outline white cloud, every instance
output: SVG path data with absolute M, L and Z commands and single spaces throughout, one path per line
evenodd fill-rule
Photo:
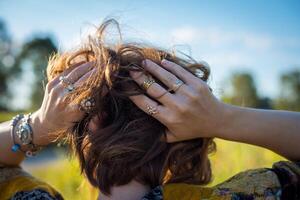
M 244 32 L 239 32 L 231 31 L 233 32 L 226 31 L 216 28 L 210 28 L 212 27 L 207 28 L 185 27 L 181 27 L 171 31 L 172 41 L 175 42 L 194 44 L 200 44 L 205 45 L 209 47 L 220 47 L 230 45 L 235 45 L 255 50 L 258 50 L 262 51 L 266 50 L 271 49 L 274 43 L 274 39 L 270 36 L 261 34 Z

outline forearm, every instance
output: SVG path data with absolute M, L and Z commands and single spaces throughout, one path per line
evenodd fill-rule
M 224 125 L 218 135 L 219 137 L 223 139 L 247 143 L 267 148 L 291 160 L 300 160 L 300 113 L 295 112 L 283 111 L 269 110 L 245 108 L 230 105 L 226 105 L 227 113 L 228 113 Z
M 6 165 L 19 165 L 24 159 L 24 154 L 21 152 L 15 152 L 11 151 L 12 145 L 13 147 L 13 141 L 10 132 L 11 128 L 10 125 L 10 121 L 6 122 L 4 122 L 0 124 L 0 144 L 1 142 L 0 149 L 0 163 Z
M 14 152 L 11 149 L 14 144 L 13 141 L 11 134 L 11 127 L 10 125 L 11 121 L 7 121 L 7 122 L 0 123 L 0 164 L 13 166 L 20 165 L 22 161 L 23 161 L 25 157 L 23 152 L 20 151 Z M 34 144 L 44 144 L 44 145 L 49 142 L 44 139 L 39 137 L 39 133 L 41 132 L 39 129 L 39 120 L 37 116 L 36 118 L 35 113 L 32 116 L 32 120 L 31 124 L 30 124 L 34 134 L 33 141 Z M 21 141 L 16 136 L 14 141 L 18 144 L 20 144 L 22 149 L 26 150 L 27 147 L 21 145 Z

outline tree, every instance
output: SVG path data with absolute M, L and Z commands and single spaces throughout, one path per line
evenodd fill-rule
M 11 39 L 6 27 L 5 23 L 0 18 L 0 111 L 7 110 L 7 103 L 10 96 L 8 89 L 8 82 L 10 75 L 10 68 L 11 70 L 13 63 L 14 65 L 14 58 L 11 49 L 12 44 Z
M 35 38 L 31 40 L 24 44 L 20 53 L 16 60 L 16 66 L 21 69 L 24 64 L 30 65 L 34 73 L 34 82 L 32 87 L 31 100 L 31 109 L 36 109 L 41 104 L 44 92 L 43 83 L 46 77 L 46 73 L 45 73 L 48 61 L 49 56 L 54 53 L 57 52 L 57 48 L 53 41 L 49 36 L 44 38 Z
M 251 74 L 247 73 L 243 72 L 245 73 L 235 73 L 231 76 L 230 81 L 230 88 L 227 94 L 225 94 L 222 98 L 223 101 L 227 103 L 240 106 L 251 107 L 260 107 L 261 104 L 260 99 L 257 94 L 257 92 L 254 81 Z
M 278 98 L 276 99 L 275 104 L 275 108 L 277 109 L 281 109 L 295 111 L 300 111 L 300 69 L 296 69 L 281 75 L 280 80 L 280 94 Z

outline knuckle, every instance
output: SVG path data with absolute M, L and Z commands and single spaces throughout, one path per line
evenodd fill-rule
M 49 81 L 46 85 L 45 90 L 46 88 L 46 91 L 50 92 L 55 86 L 55 82 L 56 81 L 53 80 Z
M 189 90 L 191 91 L 187 92 L 188 99 L 189 103 L 193 103 L 199 100 L 199 96 L 197 91 L 193 90 Z
M 200 93 L 204 93 L 208 91 L 209 89 L 209 87 L 205 84 L 199 84 L 196 86 L 196 90 Z
M 187 107 L 188 103 L 186 103 L 178 102 L 174 104 L 174 112 L 175 110 L 177 115 L 181 115 L 185 113 L 186 113 L 187 109 L 188 109 Z
M 48 93 L 51 91 L 52 87 L 50 83 L 48 82 L 45 87 L 45 92 Z
M 176 119 L 175 115 L 171 115 L 167 116 L 165 120 L 168 125 L 174 124 L 177 119 Z
M 185 114 L 189 112 L 189 108 L 188 104 L 183 104 L 185 105 L 181 105 L 179 108 L 180 113 L 181 115 Z
M 50 94 L 49 92 L 50 96 L 56 97 L 59 96 L 61 90 L 61 86 L 60 85 L 56 85 L 58 86 L 53 87 L 50 92 Z

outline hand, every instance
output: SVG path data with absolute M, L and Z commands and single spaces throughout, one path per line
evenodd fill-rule
M 80 120 L 84 116 L 84 112 L 79 110 L 79 105 L 74 105 L 66 104 L 63 98 L 67 91 L 63 83 L 59 79 L 60 75 L 47 83 L 46 87 L 45 92 L 42 104 L 39 110 L 32 114 L 32 126 L 34 134 L 34 143 L 40 145 L 45 145 L 51 142 L 55 138 L 50 138 L 50 132 L 54 132 L 58 130 L 61 130 L 69 128 L 73 126 L 75 122 Z M 93 70 L 93 65 L 92 61 L 87 63 L 80 63 L 72 66 L 63 72 L 63 75 L 67 77 L 65 78 L 73 84 L 75 88 L 81 84 L 87 79 L 95 72 L 95 67 Z
M 154 107 L 158 112 L 152 115 L 169 129 L 165 132 L 167 133 L 167 142 L 173 142 L 201 137 L 216 137 L 217 135 L 223 127 L 225 116 L 225 105 L 216 98 L 211 92 L 207 84 L 202 80 L 175 63 L 165 60 L 161 62 L 162 67 L 149 60 L 145 60 L 144 65 L 143 63 L 144 68 L 170 88 L 173 88 L 178 78 L 184 82 L 184 84 L 178 88 L 174 94 L 169 93 L 161 86 L 157 83 L 152 84 L 148 89 L 147 92 L 150 96 L 157 100 L 157 102 L 144 95 L 130 96 L 131 99 L 138 107 L 147 112 L 147 105 Z M 131 72 L 132 77 L 140 86 L 148 77 L 140 72 Z M 159 101 L 161 105 L 158 104 Z

